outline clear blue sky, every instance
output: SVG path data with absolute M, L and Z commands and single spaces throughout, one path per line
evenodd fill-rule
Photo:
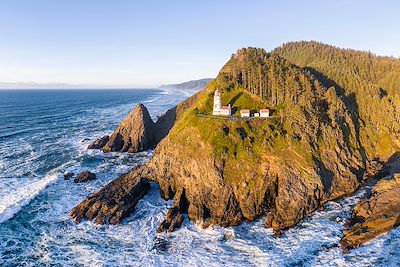
M 249 46 L 263 47 L 268 51 L 285 42 L 299 40 L 316 40 L 342 47 L 368 50 L 381 55 L 400 56 L 400 1 L 342 0 L 255 1 L 217 0 L 180 0 L 141 0 L 0 0 L 0 82 L 32 82 L 46 83 L 57 82 L 79 84 L 139 87 L 152 87 L 164 83 L 171 83 L 206 77 L 215 77 L 221 67 L 238 48 Z

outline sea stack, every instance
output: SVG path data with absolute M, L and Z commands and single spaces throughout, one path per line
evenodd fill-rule
M 131 111 L 117 127 L 110 137 L 109 136 L 105 136 L 93 142 L 87 149 L 101 149 L 105 152 L 126 152 L 133 153 L 143 151 L 154 148 L 157 143 L 157 131 L 154 123 L 147 109 L 143 104 L 139 104 Z

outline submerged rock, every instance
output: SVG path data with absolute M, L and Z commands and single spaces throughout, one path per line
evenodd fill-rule
M 88 146 L 88 149 L 100 149 L 104 147 L 106 145 L 109 140 L 109 136 L 107 135 L 103 137 L 94 141 L 93 143 Z
M 74 180 L 75 183 L 88 182 L 86 181 L 94 180 L 96 179 L 96 175 L 95 174 L 88 171 L 83 171 L 85 172 L 81 172 Z
M 352 219 L 350 223 L 350 228 L 344 232 L 344 236 L 340 243 L 344 248 L 354 248 L 400 225 L 400 174 L 396 174 L 388 179 L 380 180 L 373 188 L 371 194 L 368 199 L 359 201 L 354 208 Z
M 69 173 L 65 173 L 64 176 L 64 180 L 68 180 L 74 176 L 74 173 L 70 172 Z
M 73 220 L 77 223 L 84 219 L 89 220 L 95 220 L 96 223 L 100 224 L 104 224 L 108 223 L 113 224 L 118 224 L 121 220 L 129 215 L 134 209 L 137 203 L 148 191 L 150 186 L 148 181 L 146 179 L 142 179 L 140 167 L 128 174 L 125 174 L 114 180 L 97 192 L 91 195 L 71 210 L 69 214 Z

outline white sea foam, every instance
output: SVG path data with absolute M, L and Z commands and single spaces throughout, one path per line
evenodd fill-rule
M 18 188 L 14 191 L 12 191 L 4 195 L 0 196 L 0 223 L 1 223 L 13 217 L 22 207 L 26 205 L 44 189 L 52 182 L 58 178 L 57 174 L 50 174 L 43 178 L 36 181 L 27 183 Z
M 156 97 L 151 99 L 143 101 L 141 102 L 145 103 L 151 103 L 156 101 L 160 99 L 162 97 Z

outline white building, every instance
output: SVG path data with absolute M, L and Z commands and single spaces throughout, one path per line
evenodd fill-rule
M 213 113 L 211 114 L 216 115 L 220 115 L 221 113 L 222 103 L 221 99 L 221 95 L 218 89 L 216 89 L 214 95 L 214 100 Z
M 260 115 L 260 117 L 265 117 L 263 118 L 269 117 L 269 109 L 260 109 L 260 113 L 259 111 Z
M 231 114 L 231 108 L 230 104 L 227 106 L 223 106 L 220 110 L 220 115 L 230 116 Z
M 241 117 L 250 117 L 250 110 L 244 109 L 242 110 L 240 110 Z

